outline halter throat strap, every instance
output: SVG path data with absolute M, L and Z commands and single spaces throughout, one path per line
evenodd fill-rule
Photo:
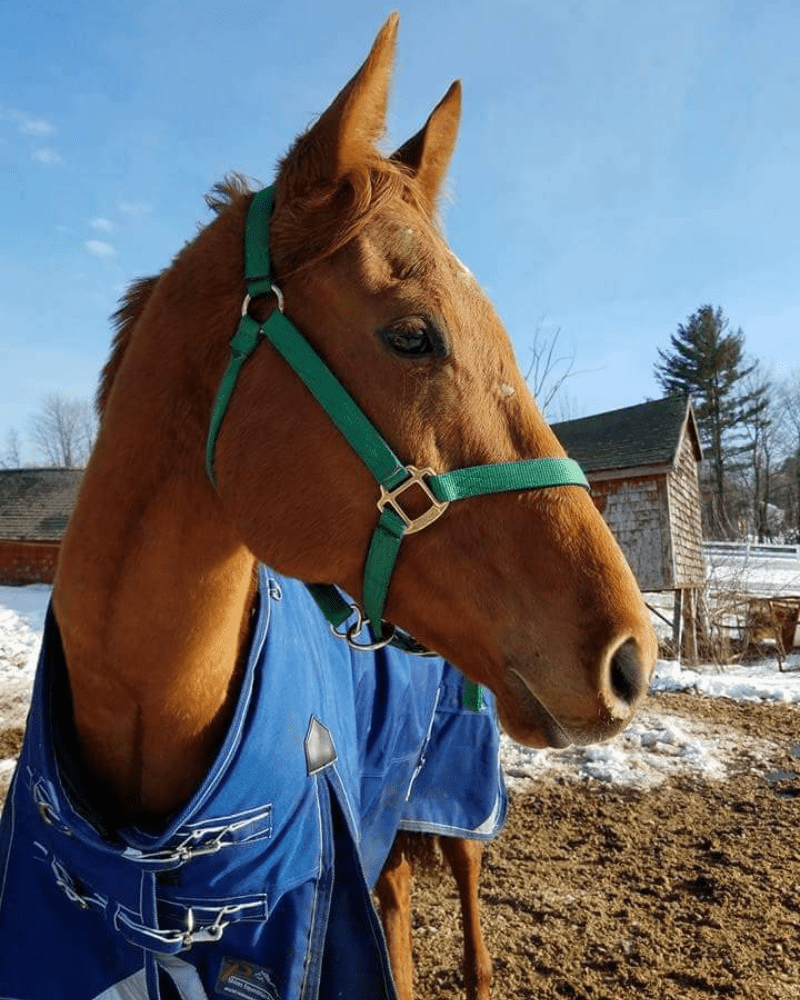
M 383 612 L 395 563 L 404 537 L 431 526 L 454 501 L 492 494 L 561 486 L 589 487 L 577 462 L 566 458 L 544 458 L 465 468 L 439 473 L 403 463 L 300 331 L 282 312 L 282 297 L 273 282 L 269 249 L 269 227 L 274 204 L 274 187 L 269 187 L 253 196 L 248 212 L 245 239 L 245 282 L 247 290 L 237 331 L 231 341 L 231 356 L 222 379 L 212 412 L 206 448 L 206 470 L 215 489 L 214 458 L 217 438 L 242 367 L 263 338 L 269 341 L 302 381 L 369 470 L 379 487 L 377 502 L 379 517 L 366 558 L 363 586 L 363 615 L 358 618 L 369 623 L 376 638 L 417 652 L 422 650 L 411 638 L 393 632 L 385 641 Z M 354 611 L 334 587 L 309 584 L 309 589 L 334 629 L 342 625 Z M 270 292 L 276 295 L 278 305 L 262 324 L 248 314 L 250 300 Z M 430 505 L 422 514 L 413 517 L 403 508 L 403 494 L 412 487 L 425 493 Z M 351 628 L 347 638 L 355 639 Z

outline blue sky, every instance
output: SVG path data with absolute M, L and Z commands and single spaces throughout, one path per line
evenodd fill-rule
M 525 368 L 537 326 L 547 336 L 560 329 L 559 345 L 582 373 L 569 380 L 560 416 L 576 416 L 633 404 L 661 394 L 652 374 L 657 351 L 695 308 L 711 302 L 745 333 L 746 349 L 781 377 L 797 366 L 800 339 L 800 5 L 793 0 L 511 0 L 414 2 L 403 5 L 388 146 L 396 146 L 416 130 L 455 77 L 464 81 L 464 115 L 443 215 L 448 238 L 499 308 Z M 358 66 L 391 6 L 368 2 L 177 3 L 173 0 L 15 3 L 0 1 L 0 457 L 12 425 L 25 439 L 31 416 L 48 392 L 90 398 L 110 341 L 109 316 L 129 280 L 162 269 L 208 215 L 202 195 L 231 169 L 269 183 L 275 163 L 296 134 L 319 113 Z

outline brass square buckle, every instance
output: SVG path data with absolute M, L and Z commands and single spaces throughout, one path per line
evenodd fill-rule
M 400 485 L 389 491 L 381 484 L 381 495 L 377 503 L 378 509 L 382 513 L 388 503 L 406 525 L 406 534 L 411 534 L 421 530 L 434 522 L 442 515 L 449 505 L 449 501 L 439 501 L 434 495 L 423 477 L 435 475 L 435 470 L 428 468 L 419 469 L 409 464 L 405 470 L 410 474 L 408 479 L 404 480 Z M 415 485 L 419 487 L 430 501 L 431 506 L 422 514 L 415 518 L 410 517 L 398 502 L 398 497 L 407 490 Z

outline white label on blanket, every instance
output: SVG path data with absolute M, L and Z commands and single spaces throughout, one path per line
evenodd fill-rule
M 279 994 L 266 969 L 248 962 L 224 957 L 216 986 L 216 994 L 236 1000 L 280 1000 Z

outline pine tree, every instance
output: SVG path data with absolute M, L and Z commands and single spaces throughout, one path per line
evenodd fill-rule
M 658 350 L 660 361 L 654 365 L 655 377 L 667 394 L 678 394 L 691 397 L 711 470 L 712 489 L 711 504 L 711 528 L 729 534 L 731 530 L 726 507 L 726 473 L 734 465 L 736 458 L 750 447 L 741 434 L 743 424 L 752 419 L 764 400 L 756 400 L 744 388 L 743 380 L 753 369 L 754 365 L 744 365 L 744 335 L 741 328 L 728 332 L 728 321 L 719 307 L 704 305 L 689 317 L 671 338 L 671 350 Z

